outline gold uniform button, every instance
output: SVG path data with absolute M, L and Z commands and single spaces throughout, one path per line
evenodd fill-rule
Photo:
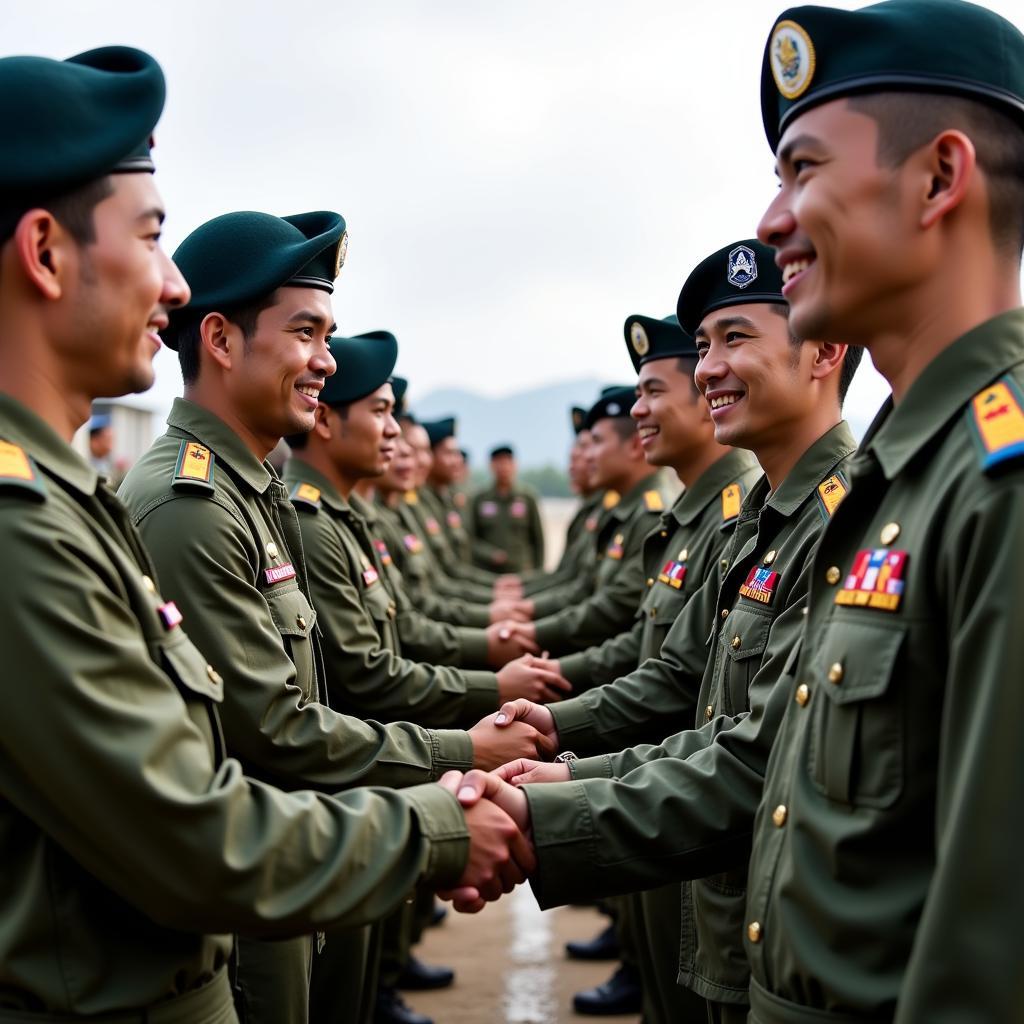
M 839 661 L 831 665 L 828 672 L 828 678 L 831 683 L 838 685 L 842 680 L 844 676 L 844 670 L 843 666 Z
M 296 624 L 301 630 L 305 630 L 307 627 L 306 621 L 302 615 L 298 615 L 296 618 Z
M 277 559 L 279 555 L 279 550 L 275 542 L 272 541 L 267 543 L 265 550 L 268 556 L 272 559 Z
M 836 585 L 840 580 L 841 576 L 841 572 L 839 568 L 835 566 L 832 566 L 827 569 L 825 576 L 826 580 L 829 585 Z
M 705 707 L 705 717 L 706 721 L 711 721 L 713 717 L 713 705 L 710 704 Z
M 731 647 L 735 650 L 739 649 L 742 643 L 740 635 L 733 636 L 731 643 Z
M 649 587 L 653 586 L 654 580 L 653 578 L 647 578 L 646 583 L 647 587 Z
M 396 616 L 397 612 L 396 606 L 392 603 L 390 603 L 387 609 L 387 613 L 389 618 L 393 620 Z
M 659 534 L 660 537 L 664 538 L 668 536 L 668 532 L 665 530 L 661 530 Z
M 807 705 L 810 699 L 810 691 L 807 684 L 800 684 L 797 688 L 795 695 L 795 699 L 799 706 L 804 707 Z
M 783 827 L 786 822 L 788 815 L 788 810 L 786 806 L 781 804 L 774 809 L 772 816 L 772 820 L 776 827 Z
M 206 670 L 208 678 L 215 686 L 219 686 L 223 682 L 222 678 L 212 665 L 208 664 L 206 666 Z
M 756 921 L 752 921 L 747 928 L 747 936 L 750 942 L 756 944 L 762 940 L 763 930 L 761 924 Z
M 147 575 L 142 575 L 142 581 L 145 589 L 151 594 L 155 594 L 156 588 L 153 580 Z
M 722 559 L 720 562 L 720 567 L 723 572 L 728 569 L 728 560 Z
M 688 549 L 684 548 L 679 554 L 678 561 L 681 562 L 686 562 L 688 559 Z
M 763 560 L 764 566 L 769 566 L 773 563 L 777 556 L 777 551 L 773 549 L 768 552 L 765 556 Z
M 887 546 L 892 544 L 896 540 L 900 534 L 901 528 L 899 524 L 895 522 L 890 522 L 883 527 L 880 533 L 880 537 L 881 543 Z
M 657 608 L 651 608 L 649 612 L 649 617 L 653 620 L 656 616 L 657 612 Z
M 723 608 L 721 612 L 721 618 L 724 620 L 728 618 L 730 612 L 728 608 Z

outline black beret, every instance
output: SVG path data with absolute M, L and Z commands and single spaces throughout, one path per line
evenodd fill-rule
M 500 444 L 491 449 L 490 454 L 490 458 L 492 459 L 496 457 L 506 455 L 514 458 L 514 452 L 513 447 L 509 444 Z
M 405 398 L 408 388 L 408 380 L 402 376 L 392 375 L 391 380 L 395 403 L 394 406 L 395 416 L 402 415 L 405 411 Z
M 188 307 L 171 312 L 172 323 L 215 311 L 227 311 L 263 298 L 281 286 L 314 287 L 332 293 L 334 281 L 344 263 L 347 241 L 345 219 L 338 213 L 323 211 L 280 217 L 258 212 L 244 211 L 219 216 L 195 229 L 176 250 L 173 258 L 191 288 L 192 296 Z M 169 332 L 168 343 L 174 348 L 174 332 Z
M 0 136 L 3 140 L 3 159 L 0 163 L 0 205 L 6 213 L 27 209 L 33 197 L 52 197 L 110 173 L 154 170 L 149 154 L 152 133 L 163 109 L 166 83 L 159 65 L 150 55 L 135 48 L 112 46 L 89 51 L 62 61 L 30 56 L 0 58 Z
M 782 290 L 782 275 L 774 260 L 775 251 L 755 239 L 747 239 L 724 247 L 706 258 L 691 272 L 681 290 L 677 305 L 678 321 L 684 331 L 693 336 L 706 314 L 716 309 L 735 305 L 757 303 L 786 303 Z
M 823 103 L 852 94 L 886 91 L 921 91 L 966 96 L 994 106 L 1024 123 L 1024 35 L 1014 25 L 989 9 L 959 0 L 890 0 L 852 11 L 817 6 L 790 7 L 779 16 L 764 49 L 761 83 L 762 120 L 773 152 L 788 124 L 801 113 Z
M 337 364 L 337 370 L 326 382 L 319 396 L 320 401 L 332 406 L 354 402 L 371 394 L 388 381 L 396 363 L 398 347 L 396 338 L 387 331 L 373 331 L 352 337 L 334 336 L 330 339 L 329 348 Z
M 421 425 L 426 429 L 432 448 L 448 438 L 455 436 L 456 430 L 456 421 L 454 417 L 448 417 L 432 421 L 423 421 Z
M 603 388 L 599 399 L 588 411 L 585 417 L 583 429 L 591 429 L 599 420 L 607 418 L 629 418 L 631 409 L 636 400 L 636 390 L 634 386 L 617 385 Z
M 655 360 L 671 357 L 697 357 L 698 353 L 693 339 L 680 328 L 678 318 L 673 314 L 660 320 L 635 313 L 624 322 L 624 336 L 634 368 L 638 373 L 642 364 Z
M 574 433 L 578 435 L 584 429 L 584 424 L 586 416 L 587 410 L 582 407 L 572 406 L 570 410 L 571 422 Z

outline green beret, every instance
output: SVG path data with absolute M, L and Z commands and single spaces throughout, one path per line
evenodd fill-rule
M 514 452 L 513 448 L 510 444 L 504 443 L 493 447 L 490 452 L 490 458 L 492 459 L 499 456 L 505 456 L 514 457 Z
M 571 422 L 574 434 L 578 435 L 584 429 L 584 424 L 587 410 L 582 407 L 572 406 L 570 410 Z
M 340 214 L 324 211 L 300 214 L 282 218 L 263 213 L 244 211 L 219 216 L 195 229 L 175 251 L 173 258 L 191 288 L 192 296 L 188 307 L 170 312 L 172 323 L 217 311 L 226 312 L 263 298 L 282 286 L 311 287 L 333 293 L 333 284 L 344 262 L 347 245 L 346 222 Z M 174 332 L 169 332 L 167 342 L 174 348 Z
M 703 260 L 689 275 L 681 290 L 677 305 L 678 321 L 684 331 L 693 336 L 706 314 L 716 309 L 735 305 L 757 303 L 786 303 L 782 290 L 782 275 L 775 262 L 775 250 L 754 239 L 748 239 L 724 247 Z
M 424 421 L 420 424 L 426 429 L 432 448 L 448 438 L 455 436 L 456 430 L 456 421 L 454 417 L 447 417 L 433 421 Z
M 134 48 L 112 46 L 89 51 L 62 61 L 30 56 L 0 58 L 0 136 L 3 140 L 3 159 L 0 164 L 0 207 L 6 215 L 28 209 L 34 199 L 53 197 L 110 173 L 154 170 L 150 155 L 151 136 L 165 103 L 165 77 L 153 57 Z
M 814 106 L 845 96 L 879 91 L 919 91 L 960 95 L 987 103 L 1024 122 L 1024 35 L 1006 19 L 985 8 L 957 0 L 890 0 L 852 11 L 816 6 L 793 7 L 781 13 L 769 37 L 763 56 L 761 94 L 764 127 L 773 152 L 789 122 Z
M 617 385 L 603 388 L 599 399 L 586 413 L 583 429 L 590 430 L 599 420 L 609 418 L 629 418 L 631 409 L 636 401 L 636 390 L 634 386 Z
M 636 314 L 627 318 L 624 324 L 624 336 L 634 368 L 638 373 L 644 363 L 670 357 L 698 357 L 694 339 L 681 330 L 677 317 L 673 315 L 658 319 Z
M 391 380 L 394 397 L 394 411 L 396 416 L 403 414 L 405 410 L 405 398 L 408 388 L 408 379 L 396 375 L 392 375 Z
M 319 397 L 320 401 L 332 406 L 351 403 L 371 394 L 388 381 L 397 360 L 398 344 L 394 336 L 386 331 L 373 331 L 352 337 L 334 336 L 330 339 L 329 348 L 337 364 L 337 371 L 327 379 Z

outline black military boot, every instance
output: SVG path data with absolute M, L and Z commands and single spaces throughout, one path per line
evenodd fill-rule
M 454 980 L 454 970 L 445 966 L 436 966 L 425 964 L 411 953 L 396 984 L 399 989 L 410 991 L 418 991 L 438 989 L 450 986 Z
M 398 991 L 394 988 L 382 986 L 378 988 L 374 1016 L 374 1024 L 434 1024 L 432 1019 L 411 1009 L 406 1003 Z
M 566 953 L 571 959 L 592 960 L 617 960 L 620 956 L 620 947 L 614 922 L 612 922 L 600 933 L 590 941 L 570 941 L 565 944 Z
M 593 988 L 574 994 L 573 1005 L 576 1012 L 583 1015 L 614 1015 L 640 1012 L 642 1008 L 642 992 L 639 974 L 635 967 L 623 963 L 607 981 Z

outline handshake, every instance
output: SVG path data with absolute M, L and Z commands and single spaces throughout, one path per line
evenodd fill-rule
M 453 793 L 463 807 L 470 838 L 469 856 L 462 875 L 454 888 L 439 892 L 442 898 L 451 900 L 457 911 L 474 913 L 525 881 L 537 866 L 528 802 L 525 793 L 517 787 L 524 783 L 570 781 L 568 765 L 521 758 L 502 765 L 493 771 L 447 772 L 438 783 Z M 488 728 L 501 731 L 527 727 L 535 733 L 538 751 L 552 754 L 558 749 L 558 733 L 549 710 L 524 698 L 503 705 L 499 712 L 484 719 L 473 730 Z

